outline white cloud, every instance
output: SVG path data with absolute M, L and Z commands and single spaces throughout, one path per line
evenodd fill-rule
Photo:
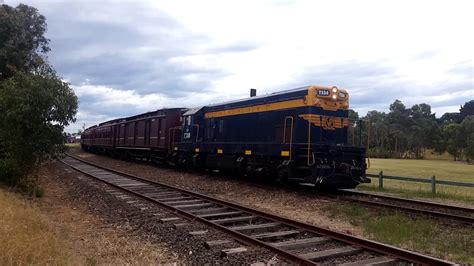
M 73 4 L 59 1 L 25 1 L 37 7 L 48 17 L 50 39 L 57 47 L 52 53 L 53 64 L 61 66 L 74 59 L 78 64 L 60 69 L 72 70 L 73 84 L 82 101 L 81 113 L 100 114 L 97 105 L 121 111 L 128 109 L 130 115 L 141 110 L 151 110 L 167 106 L 193 106 L 246 97 L 250 88 L 257 88 L 260 95 L 280 89 L 322 82 L 347 88 L 352 95 L 351 105 L 362 114 L 371 109 L 387 110 L 390 103 L 399 98 L 407 105 L 424 102 L 432 105 L 438 116 L 447 111 L 457 111 L 460 105 L 474 97 L 474 37 L 472 33 L 474 2 L 468 0 L 450 1 L 381 1 L 371 0 L 349 1 L 220 1 L 214 0 L 186 1 L 182 0 L 170 1 L 111 2 L 77 1 Z M 79 22 L 72 32 L 68 26 L 69 21 Z M 100 25 L 101 31 L 94 35 L 95 25 Z M 6 0 L 7 4 L 17 5 L 17 1 Z M 87 67 L 81 68 L 83 61 L 88 61 Z M 88 77 L 91 83 L 81 85 Z M 70 43 L 80 44 L 70 49 Z M 128 69 L 130 77 L 123 77 Z M 169 93 L 183 90 L 182 94 Z M 339 71 L 336 67 L 346 67 Z
M 204 96 L 197 92 L 191 92 L 180 98 L 172 98 L 158 93 L 154 93 L 141 95 L 132 90 L 120 90 L 104 86 L 99 86 L 87 84 L 72 87 L 79 99 L 89 99 L 86 103 L 79 103 L 86 106 L 80 109 L 76 117 L 78 122 L 68 127 L 68 131 L 73 132 L 77 132 L 84 124 L 88 127 L 98 124 L 102 122 L 126 116 L 128 114 L 134 114 L 156 110 L 162 108 L 187 107 L 195 107 L 204 105 L 210 102 L 217 102 L 222 100 L 216 95 L 210 94 Z

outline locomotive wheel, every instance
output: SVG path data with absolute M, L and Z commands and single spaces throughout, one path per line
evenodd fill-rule
M 278 173 L 277 182 L 281 184 L 286 184 L 288 183 L 289 171 L 288 169 L 281 169 L 277 171 L 279 172 Z

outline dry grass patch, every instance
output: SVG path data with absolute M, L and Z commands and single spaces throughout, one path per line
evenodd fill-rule
M 39 199 L 31 200 L 21 195 L 11 192 L 4 188 L 0 188 L 0 265 L 144 265 L 171 264 L 177 261 L 177 255 L 159 243 L 155 243 L 143 236 L 129 232 L 124 228 L 107 223 L 99 217 L 90 212 L 79 202 L 72 202 L 68 190 L 60 184 L 51 179 L 51 174 L 46 166 L 41 171 L 46 191 L 45 197 Z
M 49 222 L 43 217 L 38 210 L 33 207 L 31 203 L 15 194 L 9 192 L 4 189 L 0 189 L 0 209 L 2 213 L 0 216 L 0 235 L 2 239 L 0 242 L 0 265 L 45 264 L 65 264 L 73 261 L 66 250 L 60 237 Z

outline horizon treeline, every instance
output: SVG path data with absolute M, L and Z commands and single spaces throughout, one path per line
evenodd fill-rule
M 472 161 L 474 157 L 474 100 L 470 100 L 460 107 L 459 112 L 446 113 L 437 119 L 432 111 L 430 105 L 423 103 L 407 108 L 400 100 L 396 100 L 390 106 L 388 113 L 377 111 L 369 111 L 366 116 L 360 117 L 357 112 L 350 110 L 349 117 L 352 122 L 349 129 L 348 144 L 359 145 L 368 148 L 367 155 L 371 157 L 384 158 L 404 158 L 423 159 L 428 150 L 440 154 L 447 152 L 452 156 L 455 161 L 461 160 Z

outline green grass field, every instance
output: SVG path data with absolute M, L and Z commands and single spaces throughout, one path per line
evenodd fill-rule
M 381 171 L 383 171 L 385 175 L 404 176 L 409 176 L 425 178 L 429 178 L 434 175 L 438 178 L 436 179 L 469 182 L 474 182 L 474 165 L 470 165 L 464 162 L 458 162 L 443 160 L 421 160 L 399 159 L 374 159 L 370 159 L 370 168 L 368 169 L 368 173 L 377 174 Z
M 465 162 L 456 162 L 448 160 L 425 160 L 393 159 L 370 159 L 370 167 L 367 173 L 376 174 L 383 170 L 384 175 L 414 177 L 430 179 L 434 174 L 437 180 L 443 180 L 467 182 L 474 183 L 474 165 L 470 165 Z M 474 203 L 474 188 L 441 185 L 437 185 L 437 195 L 431 195 L 431 185 L 422 183 L 402 181 L 390 180 L 384 179 L 384 191 L 404 194 L 408 196 L 427 197 L 434 197 L 472 202 Z M 367 190 L 378 190 L 378 178 L 372 178 L 372 183 L 359 186 L 360 189 Z

